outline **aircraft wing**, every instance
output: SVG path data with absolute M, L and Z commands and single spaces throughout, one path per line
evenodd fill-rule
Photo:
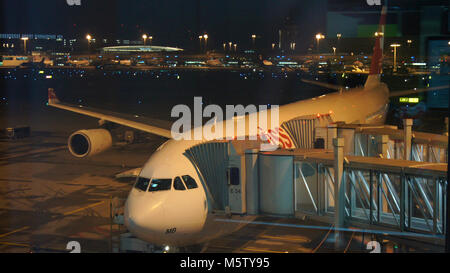
M 450 86 L 446 85 L 448 86 L 443 86 L 427 88 L 416 89 L 418 88 L 408 90 L 392 92 L 389 96 L 392 97 L 402 96 L 419 93 L 425 92 L 442 90 L 449 89 L 450 87 Z
M 60 102 L 56 96 L 52 88 L 49 88 L 48 93 L 48 105 L 54 107 L 77 113 L 88 116 L 100 119 L 100 120 L 107 121 L 125 126 L 149 133 L 168 138 L 172 138 L 170 127 L 171 127 L 169 122 L 154 119 L 150 119 L 137 116 L 121 114 L 107 111 L 90 108 L 82 106 L 72 105 Z
M 302 81 L 309 84 L 316 85 L 322 87 L 324 87 L 329 89 L 340 90 L 344 88 L 341 86 L 331 84 L 315 81 L 308 80 L 304 79 L 300 80 Z

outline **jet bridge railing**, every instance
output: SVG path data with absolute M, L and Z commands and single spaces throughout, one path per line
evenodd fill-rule
M 382 159 L 384 166 L 380 167 L 369 163 L 365 164 L 362 157 L 352 157 L 356 162 L 345 163 L 343 174 L 343 182 L 345 190 L 344 200 L 335 200 L 334 166 L 332 162 L 315 158 L 296 159 L 294 163 L 295 171 L 295 212 L 302 215 L 335 217 L 335 202 L 344 202 L 344 220 L 346 224 L 356 224 L 360 223 L 391 228 L 396 230 L 441 235 L 445 232 L 447 177 L 441 172 L 434 172 L 430 170 L 423 172 L 407 167 L 412 161 L 397 161 L 391 166 L 391 160 Z M 398 167 L 401 162 L 406 167 Z
M 361 156 L 378 157 L 382 154 L 384 158 L 395 159 L 410 160 L 414 161 L 436 163 L 448 163 L 448 136 L 442 135 L 411 131 L 412 120 L 405 120 L 404 125 L 404 129 L 400 130 L 395 127 L 391 126 L 370 127 L 364 126 L 354 126 L 344 125 L 344 128 L 354 128 L 354 142 L 353 155 Z M 387 138 L 383 144 L 383 135 Z

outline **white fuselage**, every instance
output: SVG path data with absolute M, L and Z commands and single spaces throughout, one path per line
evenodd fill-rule
M 221 235 L 227 232 L 233 232 L 238 226 L 229 226 L 214 221 L 215 216 L 208 211 L 207 197 L 196 169 L 184 154 L 186 150 L 208 140 L 175 140 L 171 139 L 163 144 L 150 158 L 143 167 L 139 177 L 154 179 L 173 179 L 187 174 L 196 180 L 199 188 L 184 190 L 175 190 L 172 186 L 170 190 L 152 192 L 140 190 L 134 187 L 129 194 L 125 208 L 125 224 L 134 235 L 143 240 L 158 245 L 183 246 L 197 244 Z M 279 125 L 286 121 L 305 115 L 330 114 L 333 121 L 341 121 L 349 123 L 383 124 L 386 117 L 389 90 L 385 84 L 378 82 L 377 84 L 364 88 L 357 88 L 346 91 L 333 93 L 285 105 L 279 108 Z M 224 130 L 224 137 L 232 137 L 249 134 L 245 131 L 235 132 L 230 136 Z

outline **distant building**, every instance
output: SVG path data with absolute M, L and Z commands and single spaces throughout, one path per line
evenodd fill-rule
M 105 47 L 101 48 L 101 52 L 106 53 L 114 53 L 118 54 L 120 53 L 125 54 L 146 53 L 167 52 L 174 52 L 183 51 L 183 49 L 174 47 L 154 46 L 135 45 L 132 45 L 128 46 L 117 46 Z
M 388 49 L 390 43 L 394 42 L 402 45 L 399 54 L 414 60 L 417 56 L 421 56 L 429 58 L 432 63 L 437 63 L 440 57 L 435 55 L 436 47 L 444 47 L 448 48 L 448 42 L 450 38 L 450 26 L 448 0 L 408 1 L 390 0 L 388 6 L 388 13 L 385 34 L 385 49 Z M 380 16 L 381 6 L 369 6 L 363 1 L 357 5 L 354 1 L 346 1 L 328 0 L 327 25 L 327 38 L 331 38 L 330 44 L 337 44 L 337 35 L 341 34 L 340 48 L 341 52 L 346 52 L 353 51 L 356 53 L 362 52 L 369 53 L 372 49 L 372 39 L 366 39 L 372 37 L 377 30 Z
M 11 54 L 25 54 L 25 44 L 26 46 L 26 50 L 28 53 L 34 51 L 53 51 L 62 50 L 65 46 L 66 40 L 62 35 L 48 34 L 31 34 L 9 33 L 2 33 L 0 36 L 0 52 Z M 26 41 L 22 40 L 25 38 L 27 39 Z

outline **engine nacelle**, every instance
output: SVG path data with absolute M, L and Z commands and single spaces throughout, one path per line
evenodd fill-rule
M 70 136 L 68 140 L 68 147 L 71 154 L 76 157 L 82 158 L 91 156 L 102 152 L 108 149 L 112 146 L 112 138 L 111 134 L 108 130 L 104 129 L 92 129 L 90 130 L 81 130 L 77 131 Z

